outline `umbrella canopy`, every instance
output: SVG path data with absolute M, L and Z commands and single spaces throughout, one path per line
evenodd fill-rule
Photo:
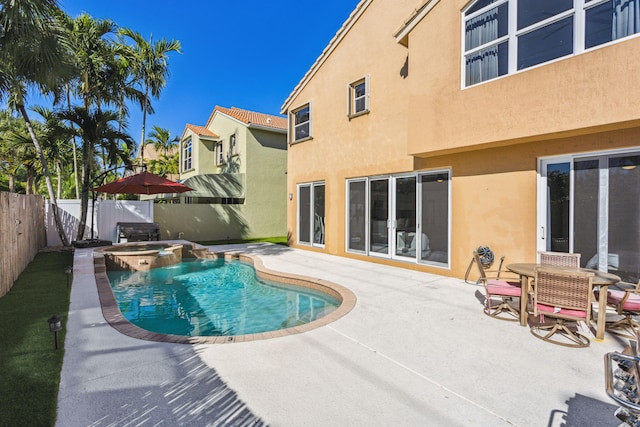
M 92 189 L 92 191 L 113 194 L 149 194 L 172 193 L 181 193 L 191 191 L 191 188 L 180 183 L 169 180 L 157 175 L 145 171 L 138 174 L 124 177 L 112 182 Z

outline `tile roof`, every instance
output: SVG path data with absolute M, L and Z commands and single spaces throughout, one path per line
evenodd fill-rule
M 205 136 L 215 138 L 219 138 L 219 136 L 207 128 L 202 126 L 188 124 L 187 123 L 186 128 L 190 130 L 194 133 L 199 136 Z
M 235 107 L 227 108 L 219 106 L 216 106 L 213 111 L 207 122 L 208 127 L 216 112 L 219 112 L 236 119 L 248 125 L 255 125 L 263 127 L 286 131 L 287 129 L 287 120 L 285 117 L 250 111 Z

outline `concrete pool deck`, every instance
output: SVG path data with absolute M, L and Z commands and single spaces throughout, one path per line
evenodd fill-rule
M 268 244 L 219 246 L 214 250 L 239 249 L 259 256 L 269 269 L 331 281 L 349 288 L 357 297 L 355 309 L 331 324 L 300 334 L 265 340 L 219 344 L 177 344 L 139 340 L 119 333 L 106 322 L 101 311 L 93 269 L 93 249 L 76 249 L 71 299 L 58 404 L 57 426 L 260 426 L 616 426 L 621 423 L 612 415 L 617 407 L 604 391 L 604 353 L 621 350 L 628 342 L 609 334 L 586 349 L 572 349 L 553 345 L 534 338 L 527 329 L 516 323 L 492 319 L 482 313 L 482 288 L 451 278 Z

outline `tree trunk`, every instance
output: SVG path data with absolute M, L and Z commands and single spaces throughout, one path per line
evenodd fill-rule
M 144 166 L 144 152 L 145 140 L 146 126 L 147 108 L 149 100 L 149 95 L 148 97 L 149 89 L 148 84 L 145 87 L 145 94 L 143 108 L 142 131 L 141 139 L 140 154 L 140 160 L 141 166 Z
M 15 193 L 15 175 L 11 173 L 9 175 L 9 183 L 8 181 L 9 188 L 9 192 L 11 193 Z
M 73 163 L 74 167 L 74 178 L 76 197 L 78 200 L 80 197 L 80 192 L 78 176 L 77 154 L 76 151 L 77 146 L 76 143 L 76 138 L 74 133 L 72 140 Z M 71 112 L 71 106 L 70 89 L 67 83 L 66 89 L 68 108 Z M 70 122 L 71 128 L 74 132 L 74 126 L 73 122 Z
M 48 166 L 41 147 L 34 130 L 31 124 L 26 110 L 24 105 L 19 105 L 18 108 L 25 121 L 27 129 L 29 133 L 42 166 L 45 179 L 50 200 L 52 212 L 60 240 L 64 246 L 69 246 L 69 242 L 64 231 L 57 204 L 57 202 L 50 176 Z
M 62 169 L 61 165 L 59 161 L 56 161 L 56 165 L 57 185 L 57 191 L 56 196 L 57 194 L 57 199 L 61 199 L 62 181 Z
M 83 237 L 87 219 L 89 191 L 91 182 L 90 183 L 91 160 L 91 145 L 88 141 L 84 140 L 82 149 L 83 161 L 81 187 L 80 201 L 81 211 L 77 239 L 81 240 Z

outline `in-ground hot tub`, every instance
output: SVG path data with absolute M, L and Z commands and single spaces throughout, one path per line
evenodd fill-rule
M 94 252 L 104 254 L 105 265 L 108 270 L 114 270 L 143 271 L 173 265 L 182 262 L 183 250 L 183 244 L 155 242 L 153 243 L 144 242 L 102 247 Z

